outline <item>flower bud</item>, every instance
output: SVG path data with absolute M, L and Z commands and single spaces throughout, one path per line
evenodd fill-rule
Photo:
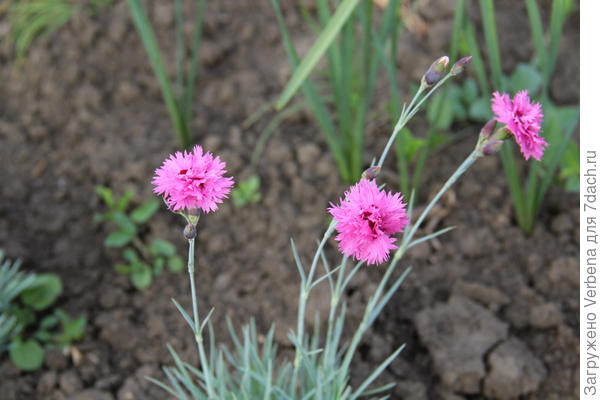
M 500 149 L 503 143 L 502 139 L 497 141 L 494 141 L 489 143 L 484 146 L 482 150 L 482 154 L 485 156 L 491 155 L 497 153 Z
M 381 166 L 372 166 L 363 172 L 362 177 L 363 178 L 367 178 L 365 179 L 371 180 L 375 179 L 379 174 L 381 170 Z
M 496 126 L 497 121 L 494 119 L 489 119 L 483 127 L 480 132 L 480 138 L 483 140 L 487 139 L 490 137 Z
M 188 224 L 184 229 L 183 233 L 184 237 L 188 240 L 194 239 L 196 237 L 197 233 L 196 227 L 192 224 Z
M 451 74 L 455 76 L 461 74 L 466 66 L 471 62 L 472 56 L 467 56 L 458 60 L 453 66 L 451 70 Z
M 429 68 L 423 77 L 421 82 L 425 82 L 429 87 L 435 84 L 442 78 L 444 71 L 447 66 L 449 62 L 449 58 L 447 56 L 443 56 L 435 61 Z

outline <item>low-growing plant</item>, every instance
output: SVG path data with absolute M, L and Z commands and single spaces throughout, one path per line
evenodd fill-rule
M 327 0 L 317 1 L 318 21 L 313 18 L 305 5 L 300 2 L 300 8 L 305 19 L 318 36 L 309 52 L 301 62 L 297 54 L 281 13 L 278 0 L 272 0 L 279 24 L 288 58 L 295 70 L 279 99 L 260 108 L 243 123 L 246 128 L 252 125 L 273 106 L 280 111 L 272 119 L 263 130 L 253 152 L 250 168 L 255 170 L 266 141 L 283 120 L 305 109 L 312 111 L 332 153 L 342 179 L 350 183 L 358 181 L 363 167 L 363 144 L 366 131 L 367 112 L 370 107 L 381 64 L 385 67 L 390 83 L 391 101 L 389 109 L 392 121 L 403 112 L 400 102 L 400 94 L 396 74 L 396 48 L 401 25 L 401 2 L 394 0 L 379 4 L 384 9 L 379 29 L 375 29 L 372 22 L 374 2 L 368 1 L 361 3 L 353 0 L 341 1 L 332 16 Z M 447 139 L 439 132 L 449 128 L 450 123 L 446 123 L 448 111 L 447 106 L 454 107 L 449 101 L 440 101 L 449 97 L 443 91 L 434 97 L 427 115 L 431 125 L 426 138 L 414 137 L 403 121 L 399 123 L 400 129 L 394 133 L 401 189 L 406 192 L 416 191 L 430 150 Z M 420 95 L 431 96 L 443 83 L 438 85 L 421 82 L 421 86 L 415 87 L 415 101 Z M 313 82 L 309 76 L 316 68 L 317 63 L 323 54 L 327 55 L 327 70 Z M 240 191 L 242 186 L 248 186 L 251 182 L 241 181 L 233 192 L 234 199 L 243 197 Z M 287 106 L 286 105 L 300 88 L 305 99 Z M 405 116 L 416 113 L 423 102 L 412 102 Z M 453 39 L 450 54 L 454 61 L 458 52 Z M 416 162 L 413 175 L 409 173 L 409 164 Z
M 134 192 L 130 190 L 125 192 L 120 198 L 115 196 L 110 188 L 102 186 L 97 186 L 96 191 L 110 210 L 105 213 L 96 213 L 93 218 L 97 222 L 111 222 L 117 228 L 104 239 L 104 245 L 109 248 L 123 248 L 122 256 L 126 262 L 115 266 L 115 270 L 119 273 L 129 275 L 131 283 L 138 289 L 144 289 L 151 285 L 154 278 L 161 275 L 165 268 L 174 273 L 180 273 L 184 268 L 184 262 L 182 258 L 176 255 L 176 250 L 173 244 L 163 239 L 155 239 L 148 243 L 143 240 L 142 227 L 158 210 L 160 206 L 159 202 L 154 199 L 149 200 L 127 212 Z
M 318 20 L 313 19 L 308 11 L 302 13 L 318 35 L 317 39 L 302 61 L 299 57 L 291 39 L 277 0 L 271 0 L 280 27 L 287 56 L 294 72 L 275 106 L 279 111 L 287 104 L 298 90 L 302 91 L 307 105 L 312 112 L 326 140 L 342 179 L 349 183 L 358 181 L 364 168 L 363 151 L 368 111 L 371 107 L 376 80 L 381 62 L 387 55 L 377 50 L 376 44 L 382 47 L 390 41 L 390 59 L 395 60 L 395 50 L 399 27 L 398 8 L 399 4 L 398 0 L 391 0 L 385 9 L 378 29 L 373 22 L 373 5 L 372 1 L 342 0 L 333 13 L 326 0 L 317 0 Z M 309 76 L 320 59 L 325 53 L 327 57 L 327 68 L 324 78 L 326 91 L 330 91 L 331 95 L 322 93 Z M 327 104 L 330 96 L 333 100 L 333 108 L 329 108 Z
M 192 41 L 190 47 L 186 47 L 183 25 L 183 0 L 175 0 L 175 10 L 174 14 L 175 26 L 175 48 L 176 78 L 174 86 L 170 81 L 165 65 L 158 46 L 154 31 L 142 4 L 141 0 L 126 0 L 134 22 L 147 53 L 159 84 L 170 119 L 176 134 L 182 146 L 187 148 L 191 143 L 191 137 L 193 110 L 193 106 L 198 60 L 199 49 L 202 33 L 202 25 L 206 0 L 197 0 Z
M 45 355 L 45 349 L 55 348 L 64 349 L 82 338 L 87 320 L 83 317 L 72 319 L 60 308 L 50 309 L 62 292 L 62 281 L 56 274 L 47 273 L 38 275 L 19 271 L 20 261 L 11 262 L 7 260 L 2 263 L 4 253 L 0 249 L 0 352 L 8 350 L 11 360 L 18 368 L 28 371 L 36 370 L 42 365 Z
M 194 333 L 200 361 L 199 368 L 183 361 L 173 349 L 169 347 L 176 366 L 162 368 L 169 382 L 150 380 L 178 399 L 355 399 L 359 397 L 385 399 L 393 383 L 371 389 L 372 383 L 403 349 L 404 345 L 397 348 L 358 386 L 350 385 L 350 366 L 363 337 L 410 272 L 410 266 L 400 274 L 394 273 L 407 249 L 454 229 L 449 227 L 421 237 L 415 237 L 424 220 L 440 198 L 466 170 L 480 158 L 498 152 L 506 139 L 512 135 L 524 151 L 544 152 L 544 145 L 531 149 L 523 141 L 519 131 L 513 132 L 509 123 L 496 129 L 496 121 L 490 120 L 482 128 L 473 151 L 449 178 L 417 218 L 413 217 L 414 195 L 406 203 L 401 193 L 385 192 L 376 180 L 399 129 L 394 129 L 379 159 L 362 174 L 361 180 L 345 192 L 345 197 L 328 209 L 333 218 L 325 232 L 310 263 L 303 262 L 292 239 L 291 247 L 300 278 L 300 286 L 296 329 L 288 334 L 296 352 L 293 360 L 278 360 L 273 326 L 263 340 L 259 341 L 256 327 L 253 320 L 238 333 L 229 321 L 229 328 L 234 348 L 217 348 L 215 335 L 210 319 L 212 310 L 201 320 L 196 297 L 194 255 L 198 221 L 202 212 L 214 212 L 233 187 L 233 179 L 225 176 L 225 164 L 197 145 L 191 153 L 179 152 L 164 161 L 152 182 L 170 210 L 184 217 L 186 224 L 183 234 L 188 241 L 188 269 L 192 302 L 192 316 L 173 298 L 174 304 Z M 347 332 L 346 309 L 343 293 L 357 271 L 366 265 L 383 263 L 390 260 L 390 264 L 366 306 L 360 324 L 351 332 Z M 307 302 L 313 289 L 320 284 L 329 285 L 330 305 L 326 326 L 322 332 L 317 315 L 312 333 L 306 327 Z M 422 78 L 431 86 L 440 83 L 461 72 L 469 59 L 460 60 L 445 74 L 447 58 L 440 58 Z M 332 266 L 325 255 L 324 248 L 334 233 L 343 259 Z M 420 104 L 428 98 L 416 96 L 408 106 L 404 106 L 396 127 L 403 125 L 414 115 L 414 103 Z M 205 343 L 204 329 L 208 329 L 208 342 Z M 538 131 L 530 131 L 532 137 L 538 138 Z M 401 240 L 393 236 L 403 231 Z
M 260 178 L 256 175 L 252 175 L 251 177 L 243 181 L 240 181 L 238 185 L 232 190 L 232 198 L 234 205 L 238 207 L 242 207 L 250 203 L 255 203 L 261 200 L 260 187 Z
M 65 24 L 76 14 L 88 14 L 92 15 L 98 12 L 100 7 L 111 4 L 114 0 L 91 0 L 84 2 L 75 2 L 68 0 L 9 0 L 3 5 L 8 15 L 8 22 L 10 26 L 10 32 L 8 37 L 14 46 L 17 62 L 20 63 L 25 59 L 28 49 L 37 38 L 43 35 L 49 34 L 57 30 Z
M 30 287 L 35 279 L 34 274 L 28 274 L 18 271 L 21 263 L 20 260 L 12 261 L 4 258 L 4 251 L 0 248 L 0 351 L 6 350 L 6 347 L 20 331 L 22 327 L 15 316 L 10 313 L 12 303 L 26 288 Z

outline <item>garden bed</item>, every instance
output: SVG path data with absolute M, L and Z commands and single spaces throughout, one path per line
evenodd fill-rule
M 163 274 L 149 289 L 138 291 L 112 267 L 120 260 L 120 252 L 102 247 L 109 228 L 93 223 L 93 215 L 104 207 L 93 188 L 100 183 L 119 193 L 134 188 L 136 204 L 152 197 L 150 179 L 164 158 L 178 147 L 156 82 L 124 1 L 92 18 L 78 16 L 62 30 L 34 44 L 23 67 L 15 70 L 8 48 L 0 49 L 0 245 L 10 257 L 24 259 L 24 270 L 58 273 L 66 287 L 58 305 L 73 315 L 85 315 L 89 321 L 84 338 L 66 354 L 50 351 L 42 368 L 34 373 L 19 372 L 4 355 L 0 360 L 2 399 L 164 399 L 166 394 L 143 377 L 162 377 L 160 366 L 173 364 L 166 347 L 167 341 L 191 362 L 196 362 L 194 337 L 169 299 L 190 307 L 186 274 Z M 578 196 L 555 187 L 549 191 L 531 237 L 526 237 L 514 224 L 507 183 L 498 157 L 487 157 L 479 161 L 443 199 L 440 206 L 425 223 L 425 229 L 457 226 L 453 232 L 410 250 L 402 264 L 415 268 L 362 343 L 353 371 L 357 378 L 365 376 L 395 348 L 404 342 L 408 346 L 385 372 L 381 382 L 398 381 L 392 399 L 469 399 L 498 398 L 498 388 L 507 387 L 528 399 L 577 399 L 579 383 L 578 304 L 579 211 Z M 289 239 L 293 237 L 302 258 L 310 258 L 325 227 L 329 201 L 337 201 L 347 187 L 340 179 L 325 143 L 308 113 L 300 113 L 287 120 L 268 142 L 258 169 L 263 200 L 240 209 L 225 201 L 218 212 L 200 219 L 196 269 L 201 313 L 215 307 L 213 319 L 218 337 L 226 341 L 226 315 L 239 327 L 254 314 L 260 332 L 266 333 L 272 322 L 277 322 L 276 337 L 285 355 L 292 349 L 286 333 L 294 327 L 298 285 Z M 267 1 L 232 0 L 208 3 L 201 54 L 193 141 L 220 155 L 236 180 L 250 176 L 249 159 L 264 122 L 243 130 L 243 119 L 279 94 L 290 73 L 273 11 Z M 432 61 L 446 52 L 452 21 L 452 1 L 419 1 L 418 11 L 428 26 L 428 33 L 404 32 L 399 40 L 399 72 L 403 92 L 408 100 L 408 82 L 418 79 Z M 568 19 L 550 94 L 559 105 L 579 102 L 579 17 L 577 12 Z M 519 61 L 529 61 L 532 50 L 524 6 L 497 2 L 497 19 L 504 69 L 509 72 Z M 462 125 L 454 140 L 430 157 L 421 188 L 421 205 L 472 149 L 480 126 Z M 385 266 L 362 268 L 347 292 L 349 323 L 356 323 Z M 148 237 L 170 239 L 184 255 L 183 220 L 162 210 L 151 220 Z M 173 49 L 172 7 L 166 1 L 148 2 L 161 49 Z M 299 49 L 306 50 L 314 40 L 292 2 L 285 2 L 284 12 Z M 392 127 L 373 120 L 366 141 L 365 166 L 382 147 Z M 324 285 L 309 305 L 323 315 L 328 303 Z M 457 355 L 483 337 L 486 344 L 469 349 L 481 365 L 472 365 Z M 391 188 L 398 189 L 392 158 L 383 176 Z M 388 92 L 382 89 L 375 103 L 383 110 Z M 518 377 L 511 377 L 506 365 L 522 366 Z M 417 118 L 410 125 L 417 133 L 425 124 Z M 329 260 L 337 260 L 336 246 L 330 246 Z

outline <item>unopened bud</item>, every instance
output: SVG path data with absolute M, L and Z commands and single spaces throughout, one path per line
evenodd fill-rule
M 188 224 L 184 229 L 183 233 L 184 237 L 188 240 L 194 239 L 196 237 L 197 233 L 196 227 L 192 224 Z
M 483 127 L 480 132 L 480 138 L 483 140 L 488 139 L 491 135 L 495 128 L 497 121 L 494 119 L 489 119 Z
M 451 70 L 451 74 L 455 76 L 461 74 L 464 70 L 464 69 L 470 62 L 472 58 L 472 56 L 467 56 L 458 60 L 453 66 Z
M 489 143 L 484 146 L 482 150 L 482 154 L 486 156 L 494 154 L 498 152 L 503 144 L 503 140 L 497 140 L 499 141 L 494 141 Z
M 443 56 L 435 61 L 429 68 L 421 80 L 429 86 L 436 84 L 442 77 L 445 70 L 449 62 L 449 58 L 447 56 Z
M 367 178 L 365 179 L 371 180 L 375 179 L 379 174 L 381 170 L 381 166 L 373 166 L 364 171 L 362 175 L 362 178 Z

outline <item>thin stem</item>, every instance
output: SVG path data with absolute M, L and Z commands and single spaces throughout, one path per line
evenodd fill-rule
M 417 92 L 411 101 L 409 106 L 400 116 L 394 128 L 393 132 L 384 149 L 377 165 L 377 166 L 382 167 L 388 152 L 398 133 L 405 126 L 408 121 L 406 117 L 410 108 L 412 107 L 417 97 L 421 95 L 425 88 L 425 85 L 422 83 Z
M 296 381 L 298 374 L 302 353 L 300 347 L 303 346 L 304 334 L 304 326 L 306 305 L 311 288 L 319 256 L 325 244 L 333 232 L 337 222 L 333 219 L 319 244 L 309 272 L 306 280 L 302 285 L 299 297 L 297 328 L 296 337 L 297 335 L 297 345 L 294 362 L 294 372 L 292 378 L 292 387 L 295 387 Z
M 206 384 L 206 388 L 209 396 L 209 398 L 216 398 L 212 384 L 211 374 L 204 349 L 203 345 L 203 341 L 200 329 L 200 324 L 199 319 L 195 286 L 194 269 L 194 249 L 195 239 L 193 238 L 188 240 L 189 244 L 188 257 L 188 271 L 190 279 L 190 284 L 193 307 L 194 329 L 194 334 L 197 345 Z
M 430 96 L 434 92 L 450 78 L 454 75 L 449 73 L 441 79 L 436 85 L 431 88 L 416 105 L 414 105 L 416 101 L 426 88 L 426 84 L 422 82 L 419 89 L 406 110 L 400 117 L 394 128 L 393 132 L 384 149 L 377 165 L 377 166 L 382 167 L 388 152 L 398 133 L 416 113 L 420 107 Z
M 450 177 L 433 199 L 428 205 L 410 231 L 403 239 L 401 247 L 395 254 L 394 258 L 400 258 L 403 254 L 415 233 L 427 215 L 440 198 L 469 167 L 481 156 L 480 148 L 478 144 L 471 154 L 470 154 Z

